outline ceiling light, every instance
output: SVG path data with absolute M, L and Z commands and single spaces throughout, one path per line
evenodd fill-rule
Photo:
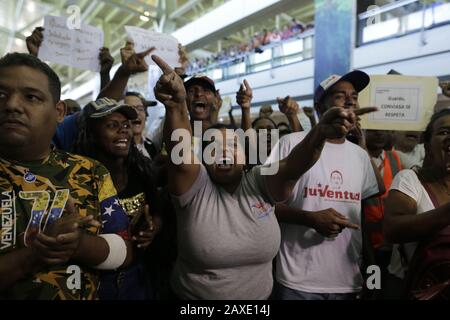
M 36 8 L 36 3 L 35 5 L 34 1 L 28 1 L 27 5 L 26 6 L 26 10 L 29 12 L 34 12 L 34 11 Z

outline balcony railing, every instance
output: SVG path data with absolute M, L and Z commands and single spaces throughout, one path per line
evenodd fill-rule
M 400 0 L 381 7 L 372 6 L 372 9 L 358 15 L 358 45 L 363 45 L 372 42 L 432 28 L 442 24 L 450 23 L 450 3 L 447 1 L 435 1 L 431 3 L 429 1 L 411 0 Z
M 202 68 L 191 67 L 188 71 L 189 74 L 204 74 L 216 81 L 221 81 L 242 76 L 246 74 L 267 70 L 280 66 L 312 58 L 314 49 L 314 30 L 308 30 L 292 38 L 273 43 L 261 47 L 262 53 L 250 52 L 246 52 L 229 59 L 210 64 L 206 67 Z

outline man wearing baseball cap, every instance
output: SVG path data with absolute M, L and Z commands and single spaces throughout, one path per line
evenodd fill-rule
M 216 88 L 213 80 L 206 76 L 194 76 L 185 81 L 185 87 L 187 95 L 186 98 L 192 126 L 194 121 L 202 121 L 202 127 L 203 131 L 213 125 L 217 122 L 217 117 L 220 107 L 219 102 L 220 98 L 218 90 Z
M 290 198 L 286 205 L 276 205 L 276 214 L 281 223 L 282 241 L 277 258 L 275 296 L 279 299 L 294 300 L 334 300 L 355 299 L 362 288 L 363 280 L 360 270 L 362 257 L 361 206 L 362 200 L 384 192 L 383 180 L 377 177 L 367 153 L 363 148 L 343 138 L 326 141 L 319 159 L 313 167 L 299 179 Z M 368 75 L 361 71 L 353 71 L 343 76 L 333 75 L 323 81 L 315 91 L 314 99 L 316 111 L 321 115 L 332 106 L 344 109 L 359 109 L 358 100 L 358 93 L 366 87 L 370 81 Z M 272 151 L 269 162 L 273 162 L 286 157 L 292 149 L 304 139 L 307 133 L 297 132 L 282 137 Z M 376 108 L 366 108 L 366 113 Z M 354 113 L 361 114 L 362 108 Z
M 132 120 L 137 119 L 137 112 L 132 106 L 125 104 L 121 104 L 113 99 L 107 98 L 101 98 L 93 101 L 86 105 L 83 111 L 83 117 L 88 118 L 101 118 L 111 114 L 115 112 L 119 112 L 123 114 L 127 119 Z

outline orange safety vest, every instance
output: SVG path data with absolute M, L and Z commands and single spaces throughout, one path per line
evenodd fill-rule
M 384 169 L 383 178 L 386 191 L 383 195 L 367 199 L 363 201 L 363 212 L 368 223 L 378 223 L 380 227 L 370 231 L 370 235 L 371 241 L 374 248 L 379 248 L 383 243 L 383 237 L 381 225 L 384 218 L 384 211 L 385 201 L 389 193 L 389 189 L 396 174 L 402 169 L 400 160 L 397 153 L 394 151 L 384 151 L 384 159 L 383 163 Z

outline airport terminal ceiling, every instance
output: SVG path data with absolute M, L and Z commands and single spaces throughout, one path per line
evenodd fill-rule
M 43 17 L 47 15 L 64 16 L 69 16 L 68 8 L 74 5 L 79 8 L 82 21 L 84 23 L 102 28 L 105 32 L 105 46 L 109 47 L 116 63 L 120 61 L 119 49 L 123 46 L 126 36 L 123 26 L 128 25 L 170 33 L 186 25 L 227 2 L 229 0 L 134 0 L 128 1 L 108 0 L 0 0 L 1 7 L 0 16 L 0 55 L 13 51 L 26 52 L 25 38 L 30 35 L 34 28 L 43 24 Z M 292 1 L 287 10 L 265 13 L 261 18 L 241 22 L 228 34 L 219 36 L 210 40 L 205 44 L 190 53 L 190 58 L 211 54 L 229 46 L 236 45 L 251 38 L 254 33 L 267 29 L 281 28 L 294 18 L 305 23 L 313 22 L 314 16 L 314 0 L 304 0 L 302 1 Z M 93 77 L 93 73 L 60 65 L 51 64 L 61 78 L 63 85 L 70 83 L 74 85 L 84 83 Z

